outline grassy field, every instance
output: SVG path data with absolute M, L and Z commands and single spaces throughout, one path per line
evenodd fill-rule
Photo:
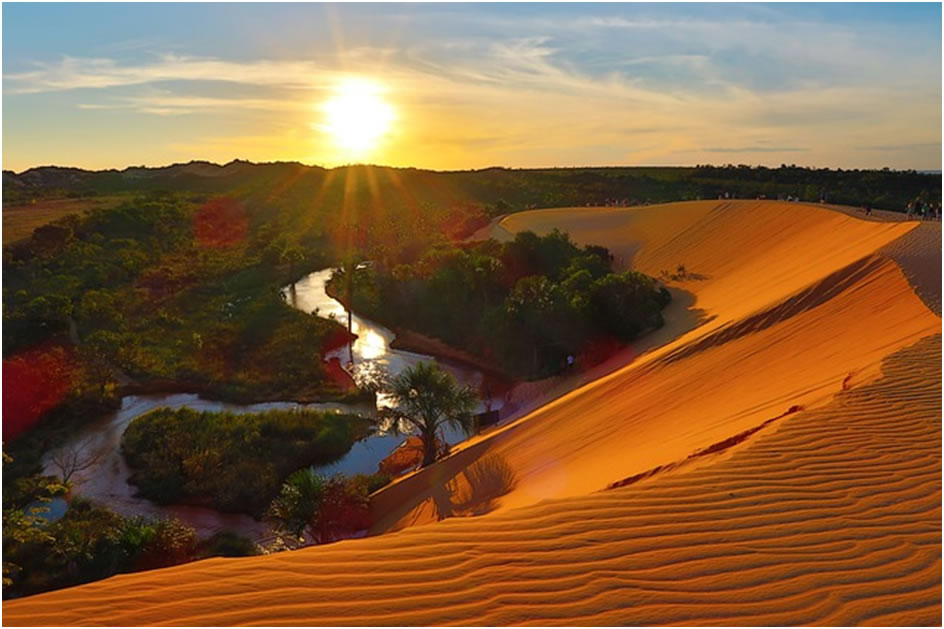
M 87 198 L 39 199 L 31 203 L 3 206 L 2 211 L 2 241 L 4 245 L 29 237 L 36 228 L 70 214 L 80 214 L 84 211 L 115 206 L 125 197 L 117 195 Z

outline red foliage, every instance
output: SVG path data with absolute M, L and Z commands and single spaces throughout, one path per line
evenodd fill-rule
M 318 524 L 316 533 L 319 543 L 326 543 L 350 537 L 358 532 L 370 528 L 369 502 L 366 493 L 360 492 L 355 484 L 347 479 L 336 477 L 330 481 L 327 489 L 321 500 L 317 516 Z
M 451 209 L 443 219 L 440 227 L 443 233 L 452 241 L 461 241 L 479 229 L 489 224 L 490 220 L 481 208 L 473 205 L 461 205 Z
M 323 342 L 321 351 L 325 354 L 330 353 L 338 349 L 345 347 L 350 343 L 357 339 L 357 335 L 350 333 L 344 328 L 335 328 L 328 335 Z
M 3 361 L 2 433 L 5 441 L 15 438 L 37 423 L 45 413 L 60 404 L 71 389 L 76 373 L 76 365 L 69 351 L 58 345 L 43 345 L 22 352 Z
M 577 358 L 577 363 L 584 368 L 599 364 L 605 361 L 625 347 L 616 338 L 603 337 L 599 337 L 589 343 L 586 348 Z
M 343 391 L 348 392 L 356 389 L 356 384 L 351 376 L 342 368 L 340 360 L 336 357 L 332 357 L 324 364 L 324 371 L 326 378 L 337 386 Z
M 244 242 L 247 236 L 249 223 L 248 216 L 240 203 L 234 199 L 225 197 L 208 200 L 197 212 L 194 218 L 194 236 L 199 246 L 210 248 L 221 248 L 232 247 Z

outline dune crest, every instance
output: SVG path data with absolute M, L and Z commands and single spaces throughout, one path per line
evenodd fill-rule
M 6 624 L 253 624 L 354 625 L 405 624 L 766 625 L 941 624 L 941 320 L 917 277 L 940 260 L 940 226 L 927 238 L 910 235 L 917 223 L 873 223 L 821 208 L 775 202 L 711 201 L 639 208 L 550 210 L 509 216 L 498 227 L 505 230 L 562 228 L 580 242 L 599 242 L 649 274 L 684 264 L 693 276 L 674 282 L 706 315 L 693 330 L 673 319 L 677 338 L 638 357 L 631 363 L 472 443 L 447 459 L 377 495 L 378 528 L 400 532 L 265 557 L 209 560 L 163 570 L 133 574 L 2 604 Z

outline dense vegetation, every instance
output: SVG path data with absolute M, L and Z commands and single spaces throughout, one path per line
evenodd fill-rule
M 5 357 L 72 329 L 82 362 L 99 382 L 99 395 L 106 393 L 108 382 L 118 379 L 114 366 L 141 383 L 166 382 L 236 400 L 337 396 L 323 376 L 319 354 L 332 334 L 342 333 L 338 324 L 299 312 L 285 304 L 278 291 L 295 274 L 326 263 L 324 254 L 310 240 L 297 258 L 290 255 L 303 249 L 279 236 L 272 240 L 248 237 L 238 223 L 242 209 L 234 202 L 209 201 L 199 206 L 178 199 L 161 197 L 128 202 L 118 207 L 64 220 L 37 230 L 29 242 L 5 250 L 4 271 L 4 351 Z
M 577 247 L 568 236 L 555 230 L 542 238 L 531 232 L 519 232 L 513 241 L 501 244 L 495 241 L 434 246 L 412 264 L 401 264 L 391 268 L 374 264 L 354 286 L 353 309 L 379 321 L 438 337 L 450 344 L 493 361 L 511 374 L 533 378 L 555 373 L 564 367 L 567 355 L 585 355 L 600 346 L 627 343 L 644 331 L 662 326 L 661 310 L 670 300 L 670 294 L 653 279 L 637 271 L 613 272 L 611 254 L 604 248 L 595 246 Z
M 101 579 L 117 573 L 163 567 L 209 556 L 239 556 L 257 553 L 255 544 L 232 533 L 222 532 L 204 540 L 198 540 L 193 530 L 174 519 L 127 518 L 75 495 L 71 498 L 68 510 L 58 519 L 51 517 L 49 506 L 52 500 L 61 498 L 69 489 L 68 483 L 51 476 L 27 475 L 10 482 L 6 473 L 13 461 L 4 453 L 3 534 L 3 598 L 27 595 Z
M 127 518 L 76 497 L 62 518 L 55 522 L 39 525 L 32 539 L 19 543 L 4 530 L 4 561 L 12 562 L 17 567 L 12 572 L 10 586 L 3 591 L 5 596 L 29 594 L 105 578 L 116 573 L 150 569 L 173 565 L 194 559 L 199 545 L 193 530 L 172 519 L 151 520 L 143 518 Z
M 703 165 L 696 167 L 690 178 L 692 183 L 697 183 L 702 198 L 714 198 L 722 192 L 729 192 L 733 197 L 750 198 L 761 196 L 768 198 L 792 196 L 802 200 L 815 202 L 822 200 L 836 204 L 883 209 L 903 212 L 909 202 L 917 198 L 927 202 L 941 202 L 941 175 L 920 173 L 916 171 L 817 169 L 783 165 L 776 169 L 763 167 Z
M 269 505 L 287 476 L 301 467 L 327 463 L 347 453 L 353 444 L 368 433 L 372 422 L 362 417 L 337 413 L 306 410 L 275 410 L 258 413 L 201 412 L 185 409 L 160 409 L 136 419 L 127 428 L 122 439 L 122 452 L 133 471 L 130 482 L 138 486 L 140 494 L 159 503 L 196 502 L 222 510 L 260 516 Z

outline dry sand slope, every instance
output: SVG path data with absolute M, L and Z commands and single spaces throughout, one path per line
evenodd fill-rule
M 523 213 L 503 220 L 506 230 L 565 228 L 579 241 L 604 243 L 649 274 L 684 264 L 696 277 L 675 283 L 693 294 L 703 322 L 695 328 L 685 316 L 670 322 L 679 338 L 467 447 L 449 459 L 392 486 L 377 499 L 378 529 L 408 528 L 397 533 L 267 557 L 205 562 L 128 576 L 3 604 L 5 624 L 941 624 L 941 343 L 940 296 L 940 225 L 870 222 L 819 208 L 772 202 L 701 202 L 634 209 L 577 209 Z M 487 514 L 413 527 L 448 514 Z

